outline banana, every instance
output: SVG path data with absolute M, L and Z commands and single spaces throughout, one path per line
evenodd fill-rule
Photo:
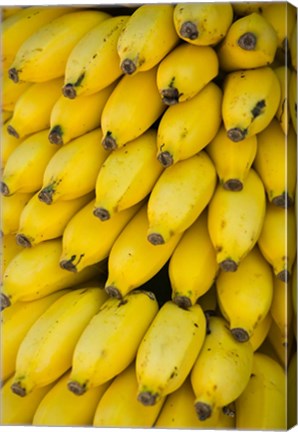
M 19 224 L 16 236 L 16 242 L 23 247 L 29 247 L 34 246 L 43 241 L 50 240 L 56 238 L 61 237 L 66 226 L 73 216 L 85 205 L 93 198 L 93 193 L 87 194 L 72 200 L 58 201 L 50 206 L 46 206 L 38 199 L 38 193 L 36 193 L 27 203 L 20 216 Z
M 112 17 L 103 21 L 93 28 L 83 36 L 73 49 L 68 58 L 65 69 L 63 92 L 64 96 L 73 99 L 81 95 L 86 95 L 98 92 L 111 84 L 119 78 L 123 73 L 119 64 L 119 58 L 117 50 L 117 43 L 120 33 L 127 21 L 129 17 L 124 15 Z
M 36 300 L 57 291 L 74 286 L 87 280 L 100 275 L 102 269 L 95 266 L 91 266 L 78 273 L 67 272 L 59 267 L 59 260 L 62 250 L 62 242 L 60 237 L 59 239 L 49 240 L 41 243 L 31 248 L 23 248 L 10 262 L 3 276 L 3 283 L 1 295 L 1 309 L 8 307 L 19 301 L 31 301 Z
M 186 308 L 194 304 L 210 289 L 217 275 L 219 267 L 216 258 L 216 253 L 209 235 L 207 223 L 207 210 L 204 210 L 194 223 L 186 230 L 171 257 L 169 263 L 169 276 L 172 292 L 171 297 L 173 301 L 181 307 Z
M 235 400 L 236 410 L 236 429 L 278 430 L 286 429 L 286 376 L 284 371 L 278 363 L 267 355 L 260 353 L 254 353 L 252 372 L 248 383 L 242 394 Z
M 98 174 L 95 187 L 96 195 L 96 199 L 94 209 L 94 215 L 104 222 L 116 213 L 126 209 L 142 201 L 151 191 L 162 171 L 162 167 L 156 159 L 156 143 L 157 135 L 155 130 L 149 129 L 139 137 L 120 148 L 111 152 L 101 167 Z
M 102 146 L 107 150 L 114 150 L 135 139 L 141 135 L 152 126 L 155 121 L 159 118 L 164 111 L 165 107 L 160 97 L 156 82 L 157 66 L 150 70 L 130 76 L 126 75 L 120 79 L 106 103 L 103 110 L 101 118 L 101 125 L 103 132 Z
M 217 299 L 216 286 L 214 282 L 210 287 L 206 292 L 206 293 L 199 297 L 199 298 L 196 303 L 198 303 L 206 314 L 208 317 L 208 314 L 213 314 L 217 311 L 218 305 Z
M 2 278 L 3 279 L 2 275 L 3 275 L 9 263 L 14 257 L 17 253 L 21 251 L 22 248 L 16 243 L 15 236 L 14 234 L 7 234 L 5 235 L 1 234 L 1 240 L 2 248 L 0 252 L 0 266 L 1 272 L 0 277 L 0 281 L 1 285 L 3 282 Z
M 250 342 L 252 346 L 254 352 L 258 350 L 261 346 L 267 337 L 272 323 L 272 317 L 270 311 L 262 321 L 258 322 L 257 326 L 254 329 L 253 333 L 250 338 Z
M 37 82 L 41 82 L 46 81 L 63 76 L 68 57 L 74 47 L 83 36 L 92 28 L 102 21 L 110 17 L 110 15 L 104 12 L 96 10 L 82 10 L 78 11 L 71 11 L 55 18 L 32 33 L 20 46 L 8 70 L 9 76 L 14 82 L 22 81 Z M 28 27 L 28 20 L 26 24 Z
M 247 341 L 252 335 L 255 329 L 266 316 L 269 313 L 273 296 L 273 276 L 271 266 L 265 259 L 256 245 L 243 259 L 239 265 L 236 272 L 227 272 L 221 271 L 216 280 L 217 293 L 217 297 L 220 309 L 223 315 L 229 323 L 230 330 L 234 338 L 239 342 Z
M 208 329 L 203 346 L 193 367 L 190 375 L 192 387 L 195 394 L 194 406 L 199 420 L 207 420 L 218 408 L 222 408 L 235 400 L 243 392 L 249 381 L 252 369 L 253 361 L 253 352 L 252 347 L 249 341 L 241 343 L 235 340 L 228 328 L 227 323 L 223 318 L 216 316 L 210 316 L 208 320 Z
M 297 73 L 294 69 L 293 71 L 292 69 L 289 84 L 289 109 L 291 121 L 296 134 L 297 134 Z
M 290 55 L 292 67 L 297 71 L 297 18 L 295 24 L 295 25 L 292 31 L 292 33 L 290 37 L 289 44 Z
M 267 127 L 276 114 L 280 103 L 281 91 L 279 80 L 272 68 L 268 66 L 246 70 L 240 70 L 228 73 L 224 78 L 223 87 L 222 116 L 223 122 L 229 138 L 233 141 L 238 142 L 244 139 L 260 132 Z
M 156 404 L 164 397 L 178 389 L 183 383 L 189 374 L 192 368 L 204 342 L 206 334 L 206 318 L 202 309 L 198 304 L 191 306 L 187 309 L 183 309 L 171 301 L 167 301 L 161 307 L 144 336 L 139 346 L 136 356 L 136 372 L 138 384 L 137 398 L 140 403 L 146 406 L 151 406 Z
M 287 66 L 284 65 L 273 68 L 278 78 L 280 83 L 281 91 L 280 103 L 277 111 L 275 116 L 279 123 L 281 128 L 285 135 L 288 135 L 288 132 L 290 123 L 289 104 L 289 85 L 291 74 L 291 69 Z
M 259 175 L 264 185 L 269 202 L 275 205 L 286 208 L 294 204 L 296 185 L 296 174 L 297 170 L 296 163 L 297 156 L 296 135 L 291 125 L 289 128 L 287 139 L 286 139 L 277 119 L 273 119 L 267 127 L 257 135 L 258 143 L 256 155 L 253 163 L 253 167 Z
M 143 72 L 153 68 L 178 44 L 179 38 L 174 28 L 173 17 L 174 5 L 168 4 L 147 4 L 138 6 L 131 15 L 120 33 L 117 44 L 117 50 L 120 61 L 120 66 L 124 74 L 132 75 L 140 71 Z
M 12 391 L 19 396 L 24 397 L 36 388 L 45 386 L 53 382 L 60 377 L 71 367 L 72 357 L 76 344 L 88 323 L 97 312 L 105 301 L 107 296 L 103 289 L 90 287 L 73 290 L 63 295 L 48 307 L 46 311 L 37 319 L 26 334 L 19 347 L 16 360 L 16 369 L 11 387 Z
M 278 38 L 274 28 L 260 13 L 254 12 L 234 21 L 229 28 L 225 37 L 217 50 L 220 68 L 225 71 L 232 71 L 256 68 L 269 65 L 273 62 L 278 44 Z
M 280 364 L 285 368 L 288 366 L 291 352 L 294 344 L 295 344 L 294 337 L 294 333 L 293 326 L 288 327 L 287 337 L 285 341 L 284 333 L 272 318 L 272 322 L 267 337 L 272 346 L 275 353 Z
M 87 194 L 94 190 L 99 169 L 108 155 L 108 154 L 100 145 L 100 141 L 102 137 L 102 132 L 100 127 L 73 140 L 65 146 L 59 147 L 48 144 L 52 147 L 56 148 L 57 150 L 44 169 L 41 188 L 38 194 L 38 198 L 47 205 L 49 205 L 61 200 L 72 200 Z
M 110 219 L 104 223 L 93 215 L 94 200 L 92 200 L 76 213 L 68 223 L 64 230 L 62 240 L 62 252 L 59 263 L 63 269 L 74 272 L 79 272 L 87 266 L 100 262 L 107 258 L 112 247 L 117 238 L 126 225 L 139 209 L 140 205 L 136 205 L 117 213 Z
M 8 6 L 6 7 L 1 7 L 1 20 L 3 21 L 10 16 L 11 16 L 16 13 L 23 9 L 23 6 L 14 6 L 12 7 Z
M 227 190 L 236 191 L 242 190 L 244 184 L 257 152 L 257 136 L 254 135 L 236 143 L 228 138 L 224 127 L 222 124 L 214 138 L 205 148 L 206 151 L 215 165 L 220 184 Z
M 193 97 L 218 75 L 218 58 L 215 50 L 209 46 L 203 46 L 199 47 L 188 43 L 181 43 L 170 52 L 159 64 L 157 71 L 157 85 L 163 102 L 167 105 L 171 105 L 189 100 Z M 208 68 L 204 67 L 208 63 Z
M 18 193 L 34 193 L 42 186 L 43 175 L 47 165 L 56 152 L 57 151 L 57 147 L 50 144 L 47 138 L 48 134 L 48 129 L 33 134 L 23 140 L 10 155 L 4 168 L 1 183 L 1 193 L 5 196 L 9 196 Z
M 180 38 L 192 44 L 201 46 L 216 45 L 224 38 L 233 20 L 233 9 L 231 4 L 227 2 L 218 4 L 210 3 L 187 3 L 189 4 L 181 3 L 176 4 L 173 15 L 175 28 Z
M 194 97 L 183 103 L 170 106 L 166 111 L 162 117 L 158 127 L 157 138 L 157 157 L 159 161 L 164 167 L 168 167 L 173 164 L 181 160 L 184 160 L 196 154 L 201 150 L 214 138 L 221 124 L 221 113 L 222 91 L 214 82 L 210 82 Z
M 2 123 L 4 123 L 8 121 L 12 116 L 13 112 L 12 111 L 2 110 L 1 111 L 1 117 Z
M 182 234 L 185 230 L 191 226 L 210 201 L 216 186 L 216 172 L 213 163 L 205 151 L 201 150 L 200 152 L 189 158 L 178 162 L 165 170 L 158 179 L 151 192 L 148 202 L 148 220 L 149 224 L 147 232 L 147 237 L 149 242 L 154 245 L 161 245 L 168 242 L 173 235 L 178 233 Z
M 31 198 L 34 195 L 30 193 L 16 193 L 10 196 L 3 196 L 2 194 L 0 198 L 1 202 L 1 234 L 4 235 L 14 234 L 18 231 L 20 216 L 24 208 L 27 203 Z
M 296 254 L 296 224 L 294 208 L 290 207 L 286 209 L 278 207 L 271 203 L 268 203 L 266 209 L 265 217 L 260 235 L 258 239 L 258 244 L 261 251 L 267 261 L 272 265 L 275 276 L 284 282 L 287 282 L 290 278 Z
M 237 192 L 224 189 L 222 185 L 218 185 L 208 207 L 208 228 L 211 240 L 216 251 L 217 260 L 222 271 L 236 271 L 240 262 L 254 246 L 258 240 L 263 226 L 266 208 L 266 197 L 263 184 L 257 173 L 251 168 L 248 174 L 242 190 Z
M 138 386 L 134 361 L 126 369 L 117 375 L 100 400 L 96 409 L 93 421 L 93 426 L 98 427 L 108 427 L 151 428 L 153 425 L 161 409 L 165 399 L 163 398 L 155 405 L 150 407 L 141 405 L 137 400 L 136 395 Z
M 80 398 L 77 397 L 67 389 L 67 384 L 70 374 L 70 369 L 57 381 L 44 397 L 38 406 L 34 414 L 32 421 L 32 426 L 73 426 L 71 427 L 80 426 L 86 427 L 92 425 L 93 419 L 97 405 L 108 387 L 107 383 L 90 390 Z
M 292 355 L 290 359 L 289 364 L 287 371 L 288 376 L 287 401 L 288 402 L 287 409 L 287 419 L 288 425 L 287 423 L 288 428 L 294 428 L 297 424 L 297 350 Z
M 110 251 L 108 259 L 108 277 L 105 286 L 105 288 L 109 295 L 113 297 L 121 298 L 134 289 L 140 287 L 147 282 L 159 272 L 169 259 L 178 243 L 182 234 L 174 234 L 166 244 L 161 245 L 157 248 L 147 240 L 148 219 L 147 214 L 147 206 L 145 203 L 127 224 L 115 241 Z
M 122 299 L 109 298 L 102 306 L 99 311 L 90 321 L 83 332 L 75 348 L 72 360 L 72 368 L 70 377 L 68 383 L 68 389 L 77 395 L 81 395 L 92 388 L 102 384 L 110 380 L 115 377 L 128 367 L 130 363 L 134 360 L 139 344 L 158 310 L 158 304 L 154 294 L 148 291 L 139 290 L 135 290 Z
M 64 79 L 58 78 L 41 83 L 35 83 L 30 85 L 18 99 L 14 108 L 13 114 L 10 120 L 9 120 L 7 128 L 9 133 L 17 138 L 23 138 L 32 134 L 50 127 L 50 116 L 52 109 L 61 93 L 61 89 Z
M 54 105 L 49 117 L 50 123 L 49 141 L 53 144 L 65 144 L 76 138 L 89 132 L 100 126 L 102 111 L 116 83 L 112 83 L 111 85 L 93 94 L 85 96 L 81 96 L 75 99 L 70 99 L 61 95 Z
M 2 109 L 13 112 L 17 101 L 20 97 L 31 85 L 31 83 L 24 82 L 20 83 L 13 83 L 9 78 L 7 74 L 4 74 L 1 78 L 1 103 Z
M 291 297 L 293 310 L 294 314 L 294 318 L 297 319 L 297 256 L 293 265 L 293 266 L 291 282 Z
M 232 5 L 236 17 L 250 14 L 255 12 L 257 13 L 261 13 L 262 11 L 269 3 L 268 3 L 261 1 L 246 1 L 242 2 L 233 2 Z
M 273 296 L 270 311 L 272 318 L 275 322 L 279 328 L 283 339 L 285 343 L 287 343 L 288 335 L 292 326 L 293 318 L 293 312 L 291 290 L 291 281 L 286 284 L 279 279 L 274 277 Z
M 9 157 L 14 150 L 15 150 L 22 140 L 18 140 L 13 136 L 8 133 L 7 128 L 9 120 L 9 118 L 5 123 L 4 119 L 2 119 L 1 132 L 1 150 L 0 148 L 1 156 L 1 169 L 3 173 L 3 171 Z

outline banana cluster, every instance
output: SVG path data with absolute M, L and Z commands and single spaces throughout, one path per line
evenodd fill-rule
M 284 430 L 297 424 L 297 268 L 296 264 L 297 172 L 297 10 L 287 2 L 190 3 L 126 5 L 116 7 L 37 6 L 2 8 L 2 42 L 1 211 L 2 252 L 1 257 L 1 425 L 77 426 Z

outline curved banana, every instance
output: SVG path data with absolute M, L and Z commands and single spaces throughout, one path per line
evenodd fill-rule
M 281 128 L 285 135 L 288 135 L 289 126 L 290 124 L 289 101 L 289 85 L 291 74 L 291 69 L 287 66 L 283 65 L 275 68 L 274 67 L 274 71 L 279 79 L 281 90 L 281 94 L 279 106 L 275 116 L 279 123 Z
M 297 71 L 293 70 L 292 69 L 289 84 L 289 108 L 291 121 L 296 134 L 297 134 Z
M 216 172 L 213 163 L 205 151 L 201 150 L 200 152 L 189 158 L 178 162 L 165 170 L 158 179 L 151 192 L 148 202 L 148 220 L 149 224 L 147 234 L 148 240 L 151 244 L 159 246 L 169 241 L 174 234 L 182 233 L 191 226 L 210 201 L 216 186 Z
M 293 318 L 293 311 L 291 289 L 291 281 L 285 284 L 284 282 L 277 278 L 274 278 L 273 295 L 270 311 L 272 318 L 275 322 L 279 328 L 285 344 L 287 343 L 288 335 L 292 326 Z
M 162 167 L 156 159 L 156 141 L 157 135 L 155 130 L 149 129 L 139 137 L 120 148 L 110 153 L 100 169 L 97 177 L 95 189 L 96 197 L 94 208 L 94 215 L 103 221 L 106 221 L 116 213 L 132 206 L 142 201 L 151 191 L 162 171 Z
M 238 191 L 242 189 L 256 155 L 257 149 L 257 136 L 254 135 L 236 143 L 228 138 L 224 126 L 222 125 L 211 142 L 204 148 L 213 162 L 220 182 L 225 189 L 233 191 Z
M 175 30 L 173 19 L 174 6 L 170 4 L 146 4 L 140 6 L 134 10 L 120 33 L 117 44 L 117 49 L 121 68 L 124 73 L 130 75 L 140 71 L 146 71 L 154 67 L 177 45 L 179 38 Z
M 289 428 L 295 427 L 297 423 L 297 350 L 292 355 L 290 359 L 289 364 L 287 371 L 288 377 L 288 390 L 287 399 L 288 403 L 287 410 L 287 423 Z
M 1 205 L 1 235 L 15 234 L 17 232 L 19 225 L 20 216 L 24 208 L 28 201 L 32 198 L 33 194 L 31 193 L 18 193 L 18 192 L 10 196 L 1 195 L 0 199 Z
M 157 134 L 157 157 L 162 166 L 167 167 L 178 162 L 178 161 L 187 159 L 195 155 L 207 145 L 215 136 L 221 124 L 221 114 L 222 92 L 220 88 L 214 82 L 210 82 L 195 96 L 182 104 L 176 104 L 169 107 L 163 115 L 159 124 Z
M 297 71 L 297 20 L 296 20 L 294 28 L 290 37 L 289 43 L 289 47 L 290 53 L 291 63 L 294 69 Z
M 279 106 L 281 94 L 281 90 L 279 80 L 271 67 L 266 66 L 255 69 L 241 70 L 228 73 L 224 79 L 223 88 L 222 115 L 223 122 L 229 138 L 233 141 L 237 142 L 260 132 L 267 127 L 275 115 Z
M 251 168 L 248 174 L 242 190 L 237 192 L 224 189 L 222 185 L 218 185 L 208 207 L 208 227 L 211 240 L 216 251 L 217 261 L 223 271 L 236 271 L 239 264 L 242 260 L 254 246 L 259 238 L 264 221 L 266 206 L 266 197 L 263 184 L 257 173 Z
M 193 367 L 190 375 L 192 387 L 195 394 L 194 406 L 199 420 L 207 420 L 218 408 L 222 408 L 234 401 L 243 392 L 249 381 L 252 369 L 253 359 L 253 350 L 249 341 L 241 343 L 235 340 L 228 328 L 227 323 L 223 318 L 216 316 L 210 316 L 208 320 L 208 329 L 203 346 Z
M 4 21 L 4 20 L 18 12 L 24 8 L 23 6 L 14 6 L 12 7 L 8 6 L 6 7 L 2 7 L 1 10 L 1 20 Z
M 81 395 L 90 389 L 106 382 L 115 377 L 129 366 L 134 359 L 140 342 L 158 310 L 158 304 L 154 294 L 148 291 L 136 290 L 121 299 L 109 298 L 102 306 L 99 311 L 91 320 L 83 332 L 75 348 L 72 361 L 72 368 L 70 377 L 68 383 L 68 389 L 77 395 Z
M 268 3 L 261 1 L 252 1 L 254 2 L 249 1 L 245 1 L 243 2 L 233 2 L 232 4 L 233 10 L 235 14 L 237 17 L 247 15 L 255 12 L 257 13 L 261 13 L 262 11 L 269 3 Z
M 266 316 L 262 321 L 258 322 L 258 323 L 250 337 L 250 342 L 252 346 L 254 352 L 258 350 L 266 339 L 268 335 L 272 322 L 272 318 L 270 312 L 268 312 Z
M 14 83 L 12 80 L 11 81 L 6 73 L 1 78 L 1 104 L 2 110 L 11 111 L 12 113 L 15 107 L 16 103 L 20 97 L 31 85 L 31 83 L 25 82 Z
M 289 363 L 290 355 L 292 351 L 292 348 L 295 343 L 294 338 L 294 331 L 293 326 L 289 326 L 287 334 L 287 338 L 285 341 L 284 333 L 272 318 L 272 322 L 267 336 L 268 341 L 270 342 L 278 361 L 283 367 L 283 368 L 287 368 Z
M 0 148 L 1 154 L 1 168 L 2 174 L 8 159 L 14 150 L 15 150 L 22 140 L 21 139 L 17 139 L 13 136 L 8 133 L 7 128 L 9 120 L 5 121 L 2 118 L 1 133 L 1 138 L 0 136 L 1 142 L 1 150 Z
M 3 235 L 5 234 L 1 233 L 1 238 L 2 248 L 0 252 L 0 269 L 1 267 L 0 282 L 2 285 L 3 281 L 3 275 L 9 263 L 22 249 L 16 242 L 15 235 L 13 234 L 9 234 Z

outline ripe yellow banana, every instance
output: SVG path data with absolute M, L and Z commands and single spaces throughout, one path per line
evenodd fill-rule
M 204 342 L 206 334 L 206 318 L 202 309 L 198 304 L 191 306 L 187 309 L 183 309 L 171 301 L 167 301 L 161 307 L 144 336 L 139 346 L 136 357 L 136 372 L 138 384 L 137 398 L 140 403 L 146 406 L 155 405 L 162 398 L 178 389 L 183 383 L 189 374 L 192 368 Z
M 224 79 L 223 88 L 222 115 L 223 122 L 229 138 L 236 142 L 260 132 L 267 127 L 275 115 L 279 106 L 281 94 L 281 90 L 279 80 L 271 67 L 265 66 L 260 68 L 245 70 L 240 70 L 228 73 Z
M 214 45 L 220 42 L 225 36 L 233 20 L 233 9 L 231 4 L 227 2 L 228 3 L 186 3 L 179 3 L 175 6 L 173 15 L 175 28 L 180 38 L 192 44 L 201 46 L 210 45 Z
M 291 63 L 294 69 L 297 71 L 297 20 L 296 20 L 294 28 L 290 37 L 289 43 L 289 47 L 290 53 Z
M 221 271 L 216 280 L 217 293 L 217 297 L 220 309 L 228 322 L 230 330 L 235 339 L 239 342 L 247 341 L 251 336 L 259 323 L 264 319 L 270 310 L 273 294 L 273 276 L 271 266 L 265 259 L 256 245 L 241 261 L 236 272 L 227 272 Z
M 288 49 L 289 38 L 294 28 L 296 20 L 296 8 L 293 4 L 289 3 L 278 2 L 274 2 L 270 4 L 262 10 L 262 16 L 271 24 L 275 31 L 277 36 L 278 42 L 278 47 L 286 53 Z
M 106 158 L 109 154 L 100 145 L 100 141 L 102 137 L 101 129 L 98 128 L 73 140 L 65 146 L 59 147 L 48 144 L 58 150 L 49 161 L 43 172 L 43 177 L 41 189 L 38 195 L 40 200 L 49 205 L 60 200 L 71 200 L 89 193 L 94 190 L 99 169 Z
M 141 135 L 152 126 L 155 121 L 159 118 L 165 109 L 165 107 L 160 97 L 156 82 L 157 66 L 147 71 L 136 74 L 132 76 L 126 75 L 119 81 L 107 101 L 104 107 L 101 118 L 101 125 L 104 137 L 102 143 L 103 147 L 107 150 L 114 150 L 133 140 Z
M 62 94 L 53 107 L 50 116 L 50 122 L 49 141 L 53 144 L 64 144 L 68 143 L 72 140 L 89 132 L 100 126 L 102 111 L 115 85 L 114 83 L 109 86 L 93 94 L 74 99 L 65 98 Z
M 231 24 L 225 37 L 217 50 L 220 68 L 226 71 L 235 71 L 241 69 L 251 69 L 269 65 L 273 62 L 277 48 L 278 42 L 278 38 L 274 28 L 260 13 L 254 12 L 236 20 Z
M 279 106 L 275 116 L 279 123 L 281 128 L 285 135 L 289 134 L 288 133 L 290 123 L 289 102 L 289 85 L 291 74 L 291 69 L 287 66 L 283 65 L 275 68 L 274 67 L 274 71 L 279 79 L 281 90 L 281 94 Z
M 205 151 L 201 150 L 199 153 L 187 159 L 180 161 L 166 169 L 161 175 L 152 189 L 148 202 L 148 220 L 149 224 L 147 234 L 148 240 L 151 244 L 159 246 L 169 241 L 173 235 L 184 232 L 197 218 L 208 204 L 214 192 L 216 185 L 216 172 L 213 163 Z
M 255 245 L 259 237 L 264 221 L 266 206 L 266 197 L 263 184 L 257 173 L 251 168 L 248 174 L 242 190 L 237 192 L 224 189 L 222 185 L 218 185 L 208 207 L 208 227 L 211 240 L 216 251 L 217 261 L 223 271 L 236 271 L 238 266 L 241 261 Z
M 232 5 L 236 17 L 250 14 L 255 12 L 257 13 L 261 13 L 262 11 L 269 3 L 261 1 L 244 1 L 242 2 L 233 2 Z
M 17 101 L 20 97 L 31 85 L 31 83 L 24 82 L 14 83 L 9 78 L 7 74 L 4 74 L 1 78 L 1 99 L 2 97 L 1 104 L 3 110 L 14 112 L 13 111 Z
M 184 160 L 196 154 L 206 146 L 215 136 L 221 124 L 221 113 L 222 91 L 214 82 L 210 82 L 195 96 L 182 104 L 177 104 L 169 107 L 162 117 L 158 127 L 157 142 L 157 156 L 159 161 L 164 167 L 168 167 L 180 160 Z
M 200 47 L 186 43 L 181 43 L 168 54 L 159 64 L 157 72 L 157 85 L 163 102 L 167 105 L 171 105 L 189 100 L 193 97 L 201 90 L 212 80 L 218 75 L 218 58 L 214 49 L 210 46 Z M 208 68 L 204 67 L 208 63 Z
M 1 20 L 3 21 L 10 16 L 11 16 L 16 13 L 23 9 L 23 6 L 15 6 L 11 7 L 9 6 L 5 7 L 5 6 L 1 8 Z
M 292 293 L 291 292 L 291 281 L 286 284 L 279 279 L 274 277 L 273 296 L 270 311 L 272 317 L 275 322 L 279 328 L 283 338 L 285 345 L 287 343 L 288 335 L 292 326 L 293 318 Z
M 129 17 L 120 15 L 112 17 L 103 21 L 93 28 L 82 37 L 71 52 L 66 63 L 64 81 L 63 93 L 65 97 L 72 99 L 78 96 L 91 94 L 99 91 L 111 84 L 123 74 L 119 64 L 119 56 L 117 50 L 117 43 L 121 30 L 126 23 Z
M 225 128 L 222 125 L 213 139 L 205 148 L 206 151 L 215 165 L 220 184 L 227 190 L 238 191 L 242 189 L 257 152 L 257 136 L 254 135 L 236 143 L 227 137 Z
M 248 383 L 251 374 L 253 361 L 253 352 L 252 347 L 249 341 L 241 343 L 235 340 L 228 328 L 227 322 L 223 318 L 216 316 L 210 316 L 208 320 L 208 329 L 205 341 L 191 372 L 191 382 L 195 395 L 195 399 L 194 406 L 199 419 L 204 420 L 211 416 L 214 411 L 227 405 L 234 401 L 244 390 Z
M 59 263 L 63 269 L 74 272 L 79 272 L 85 267 L 99 262 L 107 258 L 112 247 L 115 241 L 125 226 L 138 210 L 140 205 L 133 206 L 126 210 L 119 212 L 106 222 L 104 222 L 93 216 L 94 200 L 92 200 L 76 213 L 68 223 L 64 230 L 62 240 L 62 252 Z
M 1 184 L 1 193 L 5 196 L 9 196 L 15 193 L 34 193 L 42 186 L 43 174 L 47 165 L 56 152 L 58 148 L 50 144 L 47 137 L 48 135 L 48 129 L 35 133 L 24 139 L 11 154 L 8 159 L 3 172 Z
M 236 400 L 236 429 L 278 430 L 286 429 L 286 376 L 284 371 L 278 363 L 270 357 L 261 353 L 254 353 L 252 372 L 247 386 L 242 393 Z
M 0 282 L 2 285 L 3 281 L 3 275 L 9 263 L 14 257 L 17 253 L 21 251 L 22 248 L 16 243 L 15 236 L 14 234 L 9 234 L 3 235 L 5 234 L 1 233 L 1 240 L 2 248 L 0 252 L 0 269 L 1 267 Z
M 278 361 L 283 367 L 283 368 L 287 368 L 292 350 L 293 345 L 295 344 L 293 326 L 289 326 L 287 336 L 286 342 L 284 336 L 284 331 L 281 331 L 280 327 L 276 323 L 272 318 L 272 321 L 267 337 L 272 346 Z
M 296 134 L 297 134 L 297 73 L 294 69 L 293 71 L 292 69 L 289 84 L 289 108 L 291 121 Z
M 50 116 L 52 109 L 60 95 L 63 82 L 63 78 L 59 78 L 41 83 L 35 83 L 30 85 L 18 99 L 14 108 L 13 114 L 8 123 L 8 132 L 17 138 L 22 138 L 50 127 Z
M 110 296 L 121 298 L 126 294 L 136 288 L 140 287 L 158 273 L 170 258 L 181 237 L 181 234 L 174 234 L 166 244 L 161 245 L 157 248 L 147 240 L 148 219 L 147 214 L 147 206 L 145 203 L 128 223 L 115 241 L 110 252 L 108 260 L 108 277 L 105 286 L 105 288 Z
M 163 397 L 156 405 L 148 407 L 139 403 L 136 397 L 138 386 L 134 360 L 126 369 L 117 375 L 100 400 L 96 409 L 93 422 L 93 426 L 98 427 L 108 427 L 151 428 L 153 425 L 161 409 L 165 399 Z
M 297 350 L 292 355 L 290 359 L 289 364 L 287 371 L 287 381 L 288 385 L 287 394 L 287 427 L 292 428 L 296 426 L 297 422 Z
M 295 319 L 297 320 L 297 256 L 293 265 L 293 266 L 291 282 L 291 295 L 293 310 Z
M 1 142 L 1 170 L 2 174 L 8 159 L 11 154 L 16 148 L 20 143 L 22 140 L 16 138 L 8 133 L 7 128 L 9 120 L 9 119 L 5 122 L 3 118 L 2 117 L 1 134 L 1 138 L 0 136 Z
M 111 152 L 101 167 L 97 177 L 95 190 L 96 192 L 96 199 L 94 209 L 94 215 L 103 221 L 106 221 L 116 213 L 132 206 L 142 201 L 151 191 L 162 171 L 162 167 L 156 159 L 156 141 L 157 135 L 155 130 L 149 129 L 139 137 L 116 150 Z
M 180 306 L 186 308 L 196 303 L 198 299 L 208 291 L 213 284 L 219 268 L 216 258 L 216 253 L 209 235 L 207 221 L 207 210 L 204 210 L 194 223 L 186 230 L 171 257 L 169 263 L 169 276 L 171 285 L 172 293 L 171 297 L 174 302 Z
M 257 326 L 254 329 L 253 333 L 250 338 L 250 342 L 252 346 L 254 352 L 258 350 L 261 346 L 267 337 L 272 323 L 272 317 L 270 311 L 262 321 L 258 322 Z
M 35 31 L 25 40 L 19 48 L 8 70 L 9 76 L 14 82 L 22 81 L 37 82 L 41 82 L 64 76 L 67 58 L 74 47 L 83 36 L 93 27 L 105 19 L 111 16 L 104 12 L 96 10 L 81 10 L 79 11 L 72 11 L 59 16 Z M 28 27 L 28 20 L 26 24 Z
M 136 290 L 121 299 L 109 298 L 102 306 L 99 311 L 91 320 L 83 332 L 75 348 L 72 361 L 72 369 L 68 385 L 69 390 L 77 395 L 81 395 L 90 389 L 106 382 L 113 378 L 127 368 L 134 359 L 140 342 L 158 310 L 158 304 L 154 294 L 148 291 Z
M 27 203 L 31 198 L 34 195 L 30 193 L 16 193 L 10 196 L 5 196 L 1 195 L 0 199 L 1 205 L 1 235 L 15 234 L 19 226 L 19 222 L 20 216 L 24 208 Z
M 117 44 L 117 49 L 121 68 L 124 73 L 130 75 L 140 71 L 146 71 L 156 66 L 174 47 L 178 43 L 179 39 L 174 27 L 173 16 L 174 6 L 170 4 L 161 4 L 157 5 L 151 4 L 141 5 L 134 10 L 120 33 Z

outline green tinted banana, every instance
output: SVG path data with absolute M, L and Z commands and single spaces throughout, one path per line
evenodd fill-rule
M 20 216 L 24 208 L 28 201 L 32 198 L 33 194 L 31 193 L 20 193 L 16 192 L 16 193 L 10 196 L 1 195 L 0 199 L 1 205 L 1 231 L 2 235 L 15 234 L 19 226 Z
M 296 134 L 297 134 L 297 73 L 294 69 L 293 71 L 292 69 L 289 84 L 289 109 L 291 121 Z
M 30 87 L 31 83 L 23 82 L 15 83 L 9 79 L 8 75 L 4 74 L 1 78 L 1 106 L 3 110 L 12 111 L 14 110 L 17 101 L 24 92 Z
M 289 102 L 289 84 L 291 75 L 291 71 L 289 67 L 284 65 L 273 68 L 279 80 L 281 89 L 281 94 L 279 106 L 275 116 L 279 123 L 285 135 L 289 134 L 288 133 L 290 123 Z

